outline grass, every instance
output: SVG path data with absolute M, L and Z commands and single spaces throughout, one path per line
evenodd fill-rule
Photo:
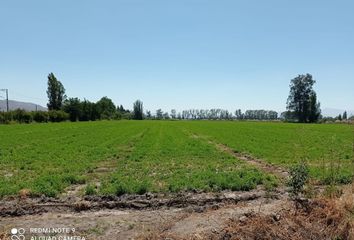
M 0 197 L 17 194 L 22 189 L 27 189 L 34 195 L 56 196 L 71 184 L 88 184 L 85 190 L 86 194 L 114 194 L 156 192 L 175 192 L 196 189 L 210 191 L 216 191 L 225 189 L 238 190 L 248 190 L 264 183 L 268 185 L 275 181 L 272 177 L 225 153 L 220 151 L 203 139 L 192 137 L 192 135 L 200 135 L 226 145 L 235 150 L 248 153 L 272 163 L 287 166 L 305 158 L 309 163 L 311 176 L 322 181 L 330 179 L 335 175 L 329 171 L 327 166 L 331 163 L 336 169 L 335 179 L 344 182 L 349 181 L 353 173 L 351 168 L 353 132 L 347 125 L 313 125 L 249 122 L 201 121 L 102 121 L 98 122 L 62 123 L 15 125 L 0 125 Z M 93 187 L 98 180 L 101 184 L 98 189 Z
M 258 122 L 209 122 L 188 122 L 185 127 L 193 133 L 201 135 L 220 143 L 224 144 L 236 151 L 247 153 L 255 157 L 263 159 L 270 163 L 283 166 L 287 168 L 303 160 L 308 163 L 311 177 L 316 179 L 324 184 L 329 184 L 332 180 L 338 183 L 350 183 L 353 176 L 353 152 L 354 130 L 353 125 L 335 124 L 302 124 L 280 123 Z
M 183 126 L 172 122 L 148 122 L 149 128 L 141 141 L 136 144 L 133 151 L 126 159 L 118 162 L 117 169 L 111 176 L 104 181 L 100 193 L 109 194 L 137 193 L 142 194 L 148 191 L 159 192 L 189 190 L 195 189 L 206 190 L 222 190 L 226 189 L 239 190 L 248 190 L 253 188 L 265 179 L 265 175 L 256 169 L 251 167 L 227 154 L 218 151 L 212 146 L 200 140 L 193 138 L 183 131 Z
M 91 122 L 89 123 L 72 123 L 38 124 L 20 125 L 0 126 L 0 173 L 2 177 L 0 179 L 0 196 L 11 195 L 17 194 L 20 189 L 30 189 L 32 194 L 36 195 L 43 194 L 50 196 L 54 196 L 63 191 L 64 188 L 72 184 L 83 183 L 88 180 L 88 173 L 93 171 L 100 162 L 118 158 L 123 152 L 119 147 L 125 145 L 137 135 L 144 131 L 144 126 L 132 123 L 120 122 Z

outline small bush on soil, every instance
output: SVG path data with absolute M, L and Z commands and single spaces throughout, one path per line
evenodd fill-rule
M 290 178 L 288 182 L 288 186 L 290 187 L 290 193 L 295 197 L 296 197 L 302 192 L 305 185 L 308 180 L 309 176 L 309 170 L 307 164 L 304 162 L 300 162 L 300 163 L 292 167 L 289 172 L 290 174 Z
M 97 193 L 96 189 L 94 185 L 88 184 L 85 188 L 85 195 L 95 195 Z

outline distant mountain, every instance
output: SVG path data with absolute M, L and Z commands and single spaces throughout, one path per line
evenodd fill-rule
M 47 108 L 44 107 L 34 103 L 23 102 L 11 100 L 9 100 L 9 109 L 11 110 L 20 109 L 18 108 L 23 109 L 27 111 L 35 111 L 37 105 L 37 110 L 40 111 L 47 111 Z M 6 100 L 0 100 L 0 111 L 6 111 Z
M 343 114 L 344 111 L 347 111 L 348 117 L 352 115 L 354 115 L 354 110 L 347 110 L 331 108 L 326 108 L 322 109 L 322 115 L 326 117 L 335 117 L 339 115 L 339 114 Z

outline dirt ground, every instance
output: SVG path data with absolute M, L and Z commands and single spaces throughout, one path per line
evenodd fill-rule
M 45 228 L 58 227 L 75 228 L 75 232 L 86 239 L 144 239 L 156 233 L 163 233 L 179 239 L 188 239 L 214 233 L 221 232 L 226 223 L 231 219 L 242 219 L 243 217 L 258 213 L 269 215 L 276 215 L 281 209 L 285 209 L 290 207 L 286 196 L 278 199 L 263 198 L 264 191 L 260 190 L 258 195 L 255 191 L 248 193 L 236 193 L 226 192 L 221 196 L 216 197 L 211 194 L 194 194 L 193 198 L 189 199 L 185 195 L 185 199 L 183 203 L 179 200 L 175 199 L 176 204 L 171 206 L 165 205 L 158 207 L 150 207 L 139 209 L 110 209 L 104 208 L 99 210 L 95 208 L 79 211 L 73 209 L 56 207 L 43 209 L 34 213 L 23 211 L 23 215 L 17 216 L 10 215 L 1 217 L 0 222 L 0 231 L 9 235 L 12 228 L 22 228 L 26 229 L 33 228 Z M 23 206 L 30 203 L 23 203 Z M 28 233 L 28 237 L 33 236 Z M 15 215 L 22 212 L 18 211 Z M 191 200 L 195 199 L 195 203 Z
M 349 206 L 352 212 L 354 195 L 351 191 L 335 201 L 319 200 L 309 200 L 305 199 L 299 200 L 297 209 L 295 202 L 290 200 L 286 193 L 278 192 L 271 196 L 259 189 L 262 194 L 256 195 L 256 191 L 249 193 L 235 193 L 227 192 L 223 193 L 224 198 L 218 196 L 218 200 L 209 194 L 196 193 L 201 203 L 196 204 L 199 200 L 194 196 L 194 201 L 185 196 L 183 204 L 180 199 L 175 201 L 175 205 L 162 205 L 158 207 L 144 207 L 140 209 L 128 208 L 90 208 L 81 210 L 73 208 L 48 207 L 34 214 L 25 212 L 18 216 L 4 216 L 0 218 L 0 239 L 22 239 L 20 238 L 11 238 L 11 229 L 25 229 L 24 239 L 51 239 L 158 239 L 336 239 L 354 239 L 353 223 L 343 209 Z M 33 234 L 31 229 L 66 228 L 73 230 L 68 236 L 78 236 L 75 238 L 60 238 L 64 234 Z M 45 235 L 53 238 L 38 238 Z

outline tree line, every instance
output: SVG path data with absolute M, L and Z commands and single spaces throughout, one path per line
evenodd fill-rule
M 171 110 L 170 113 L 164 112 L 160 109 L 158 109 L 155 114 L 152 114 L 151 111 L 147 111 L 144 115 L 144 119 L 157 120 L 167 119 L 188 120 L 278 120 L 278 113 L 274 111 L 262 110 L 246 110 L 244 114 L 240 109 L 237 110 L 233 113 L 223 109 L 193 109 L 185 110 L 178 112 L 174 109 Z
M 88 100 L 84 99 L 83 101 L 76 97 L 72 97 L 68 98 L 65 94 L 65 89 L 61 82 L 55 77 L 53 73 L 48 74 L 48 90 L 47 88 L 48 103 L 47 105 L 49 112 L 54 111 L 62 111 L 68 114 L 68 120 L 73 121 L 91 121 L 109 119 L 131 119 L 131 112 L 123 107 L 122 105 L 116 106 L 111 99 L 105 96 L 96 102 L 92 102 Z
M 96 102 L 92 102 L 86 99 L 82 100 L 76 97 L 67 97 L 65 93 L 65 89 L 62 83 L 57 79 L 53 73 L 49 73 L 47 83 L 48 111 L 41 111 L 29 112 L 19 109 L 13 111 L 0 113 L 0 123 L 7 123 L 13 121 L 21 123 L 38 122 L 58 122 L 70 120 L 71 121 L 92 121 L 108 119 L 130 119 L 141 120 L 145 119 L 156 120 L 165 120 L 167 119 L 180 120 L 280 120 L 279 119 L 292 122 L 309 123 L 315 123 L 322 119 L 321 113 L 320 104 L 317 100 L 317 95 L 313 88 L 316 82 L 310 74 L 299 75 L 290 81 L 290 90 L 287 102 L 287 110 L 279 115 L 276 111 L 268 110 L 247 110 L 243 113 L 240 108 L 233 112 L 222 109 L 190 109 L 177 112 L 174 108 L 170 112 L 164 112 L 159 108 L 154 114 L 149 111 L 144 112 L 143 102 L 137 99 L 133 104 L 133 111 L 126 109 L 121 105 L 115 105 L 111 99 L 105 96 Z M 354 118 L 348 118 L 346 111 L 334 119 L 340 121 Z M 330 118 L 322 118 L 325 120 Z

